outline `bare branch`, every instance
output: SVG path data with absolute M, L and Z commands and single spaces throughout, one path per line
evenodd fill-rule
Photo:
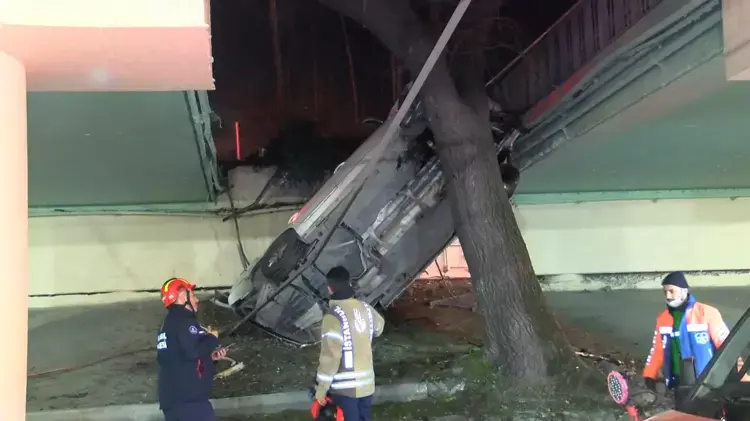
M 409 2 L 404 0 L 378 0 L 377 6 L 370 1 L 364 0 L 318 0 L 323 4 L 361 24 L 373 33 L 397 58 L 403 62 L 412 73 L 416 75 L 428 56 L 434 42 L 422 21 L 411 8 Z

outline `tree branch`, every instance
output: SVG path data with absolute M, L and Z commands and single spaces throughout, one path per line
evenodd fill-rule
M 380 0 L 375 4 L 366 0 L 319 0 L 320 3 L 350 18 L 364 26 L 376 36 L 397 58 L 403 62 L 413 75 L 417 74 L 426 60 L 434 43 L 425 26 L 410 6 L 409 1 L 405 0 Z M 444 64 L 438 63 L 436 67 Z

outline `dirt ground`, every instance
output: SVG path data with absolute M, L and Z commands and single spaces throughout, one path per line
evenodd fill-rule
M 157 299 L 149 302 L 127 303 L 82 310 L 62 320 L 57 316 L 46 316 L 45 325 L 30 333 L 30 372 L 37 373 L 61 367 L 69 367 L 69 371 L 44 375 L 32 375 L 28 381 L 27 406 L 29 411 L 155 402 L 156 367 L 153 343 L 164 312 Z M 469 282 L 420 282 L 408 291 L 385 315 L 388 323 L 385 334 L 374 343 L 375 367 L 380 385 L 395 382 L 424 380 L 439 377 L 460 375 L 462 361 L 470 354 L 476 355 L 482 340 L 482 328 L 480 316 L 468 309 L 429 307 L 432 300 L 460 295 L 470 290 Z M 312 385 L 317 359 L 317 346 L 301 349 L 281 342 L 250 326 L 234 336 L 220 339 L 224 345 L 231 345 L 229 356 L 246 364 L 243 370 L 223 380 L 217 380 L 212 395 L 216 398 L 308 389 Z M 616 353 L 618 346 L 602 336 L 589 334 L 561 320 L 570 342 L 575 346 L 596 354 L 613 354 L 615 358 L 628 360 L 629 356 Z M 220 327 L 235 319 L 232 314 L 203 300 L 199 317 L 202 323 Z M 64 339 L 71 328 L 77 335 L 73 344 Z M 42 328 L 46 329 L 44 339 L 33 333 Z M 100 358 L 114 357 L 87 367 Z
M 245 369 L 223 380 L 218 380 L 214 387 L 214 395 L 224 397 L 308 389 L 313 383 L 319 350 L 317 346 L 309 346 L 301 349 L 275 339 L 251 326 L 246 326 L 234 337 L 224 340 L 226 345 L 231 345 L 229 356 L 245 364 Z M 390 311 L 386 315 L 388 326 L 386 332 L 374 342 L 374 362 L 379 384 L 408 381 L 421 381 L 427 376 L 439 376 L 449 370 L 458 358 L 477 346 L 465 340 L 449 336 L 437 329 L 433 329 L 410 321 L 401 321 Z M 226 317 L 235 320 L 222 309 L 212 305 L 202 319 L 213 324 L 225 325 Z
M 431 351 L 420 352 L 407 361 L 399 360 L 402 356 L 391 354 L 390 343 L 399 342 L 406 339 L 400 335 L 411 336 L 415 343 L 426 345 L 425 340 L 438 342 L 437 346 L 463 347 L 476 357 L 480 356 L 483 337 L 482 316 L 466 308 L 430 306 L 433 301 L 449 298 L 458 298 L 472 291 L 468 282 L 456 281 L 448 283 L 442 281 L 420 282 L 413 287 L 386 313 L 391 337 L 385 337 L 386 345 L 376 342 L 375 356 L 380 360 L 380 369 L 376 368 L 380 381 L 385 377 L 389 382 L 407 373 L 400 372 L 392 376 L 386 369 L 409 364 L 414 375 L 406 375 L 409 379 L 420 380 L 445 374 L 461 376 L 460 370 L 465 368 L 461 359 L 467 352 L 444 353 L 430 345 Z M 466 414 L 468 403 L 459 398 L 452 400 L 432 400 L 408 403 L 379 405 L 373 408 L 373 417 L 377 419 L 400 420 L 430 420 L 438 414 Z M 562 325 L 568 338 L 575 350 L 585 350 L 589 353 L 623 361 L 625 370 L 631 370 L 635 363 L 628 354 L 617 350 L 621 348 L 606 338 L 588 333 L 563 321 Z M 227 418 L 236 421 L 275 421 L 304 420 L 310 418 L 307 413 L 291 411 L 280 414 Z M 601 399 L 591 399 L 605 404 L 601 407 L 610 409 L 618 415 L 620 410 L 609 404 L 602 389 Z M 600 365 L 598 361 L 591 360 L 593 365 Z
M 422 281 L 414 284 L 386 313 L 387 327 L 385 334 L 374 342 L 375 369 L 379 384 L 410 381 L 421 381 L 453 374 L 459 369 L 461 357 L 482 346 L 483 330 L 481 315 L 468 309 L 452 307 L 429 306 L 432 301 L 447 298 L 458 297 L 472 290 L 468 281 Z M 247 368 L 224 380 L 216 381 L 215 394 L 222 397 L 247 395 L 249 390 L 267 393 L 310 388 L 316 368 L 318 348 L 314 346 L 301 349 L 280 342 L 251 327 L 237 337 L 226 340 L 232 344 L 231 357 L 244 362 Z M 634 365 L 633 357 L 626 353 L 610 339 L 589 333 L 560 319 L 566 336 L 575 350 L 622 361 L 628 366 Z M 202 319 L 213 324 L 225 324 L 227 315 L 222 309 L 211 306 Z M 273 364 L 268 363 L 271 350 Z
M 432 301 L 448 298 L 458 298 L 472 290 L 469 281 L 457 281 L 423 281 L 410 288 L 389 311 L 390 318 L 401 323 L 413 322 L 435 331 L 443 333 L 457 340 L 481 346 L 483 338 L 483 322 L 479 313 L 460 308 L 429 306 Z M 620 340 L 600 334 L 589 333 L 576 324 L 569 322 L 563 314 L 557 313 L 555 315 L 569 341 L 576 351 L 582 351 L 616 359 L 631 365 L 636 358 L 629 352 L 633 349 L 631 344 L 625 344 Z

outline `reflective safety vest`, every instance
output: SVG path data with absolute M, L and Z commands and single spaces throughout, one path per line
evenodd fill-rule
M 316 395 L 317 400 L 323 400 L 327 393 L 337 394 L 352 397 L 364 397 L 372 395 L 375 389 L 371 341 L 382 333 L 384 326 L 384 319 L 370 305 L 353 298 L 342 300 L 333 300 L 329 302 L 330 310 L 323 318 L 321 325 L 321 349 L 319 366 L 316 377 L 317 382 Z
M 674 322 L 669 310 L 665 309 L 658 315 L 651 348 L 643 372 L 643 377 L 655 379 L 660 369 L 663 370 L 667 387 L 674 385 L 675 377 L 671 371 L 670 340 L 674 337 L 679 337 L 680 359 L 693 358 L 696 376 L 699 376 L 708 364 L 714 354 L 729 334 L 729 330 L 717 309 L 708 305 L 697 302 L 690 294 L 684 316 L 676 332 L 673 328 Z

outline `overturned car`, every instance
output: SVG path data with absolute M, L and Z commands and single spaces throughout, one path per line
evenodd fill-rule
M 325 273 L 334 266 L 343 265 L 352 275 L 357 297 L 375 306 L 386 307 L 395 301 L 410 284 L 454 238 L 455 231 L 450 209 L 446 199 L 443 173 L 434 149 L 421 102 L 416 101 L 400 124 L 397 134 L 379 159 L 373 153 L 404 97 L 393 106 L 389 116 L 350 157 L 337 168 L 331 177 L 289 221 L 289 227 L 276 238 L 258 262 L 246 270 L 228 295 L 228 302 L 237 314 L 262 326 L 279 336 L 299 344 L 319 341 L 319 323 L 327 306 Z M 493 116 L 493 132 L 501 168 L 502 182 L 509 196 L 514 193 L 521 174 L 509 161 L 513 145 L 521 130 L 510 116 L 495 112 Z M 362 177 L 363 169 L 372 159 L 377 159 L 372 176 Z

